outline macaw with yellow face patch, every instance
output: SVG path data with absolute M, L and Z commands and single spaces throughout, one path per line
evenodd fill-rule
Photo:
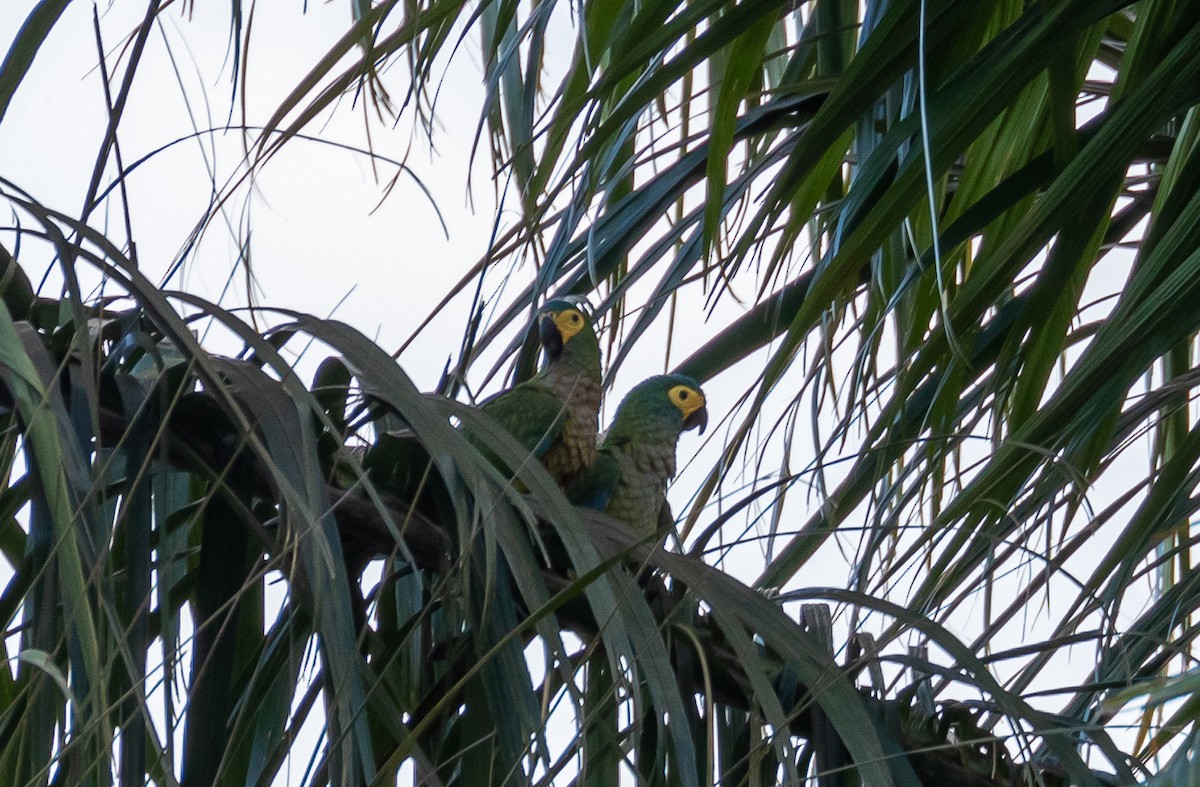
M 592 464 L 595 456 L 601 395 L 601 367 L 599 341 L 584 301 L 575 297 L 549 300 L 537 313 L 537 329 L 545 357 L 544 366 L 534 377 L 484 402 L 481 409 L 507 430 L 539 460 L 558 483 L 564 487 Z
M 595 508 L 629 524 L 637 534 L 647 536 L 658 530 L 661 513 L 666 505 L 666 488 L 676 472 L 676 446 L 681 433 L 697 427 L 702 434 L 707 424 L 706 398 L 696 381 L 684 375 L 662 375 L 649 378 L 635 386 L 619 405 L 611 426 L 599 447 L 593 466 L 568 489 L 568 495 L 575 503 Z

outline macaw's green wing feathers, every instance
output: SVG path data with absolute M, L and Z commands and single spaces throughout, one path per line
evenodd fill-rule
M 567 498 L 576 505 L 604 511 L 612 497 L 620 479 L 620 472 L 618 462 L 610 453 L 602 451 L 597 453 L 593 464 L 574 479 L 566 491 Z
M 441 475 L 435 468 L 429 451 L 413 434 L 384 432 L 361 457 L 363 469 L 378 488 L 398 497 L 419 513 L 438 521 L 453 516 L 453 505 Z
M 536 385 L 525 383 L 484 402 L 480 408 L 509 432 L 539 460 L 560 436 L 566 415 L 563 403 L 555 394 Z

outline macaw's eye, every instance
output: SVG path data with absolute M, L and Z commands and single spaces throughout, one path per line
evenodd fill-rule
M 583 318 L 578 313 L 571 313 L 571 320 L 572 324 L 579 324 Z
M 681 390 L 679 393 L 679 399 L 682 401 L 686 401 L 690 393 L 686 390 Z

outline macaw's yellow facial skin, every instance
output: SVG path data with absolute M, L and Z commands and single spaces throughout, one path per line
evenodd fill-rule
M 683 431 L 698 427 L 701 434 L 705 431 L 707 421 L 706 398 L 696 385 L 684 383 L 673 386 L 667 393 L 668 400 L 677 407 L 684 417 Z
M 551 318 L 558 330 L 564 346 L 590 323 L 589 318 L 576 308 L 567 308 L 560 311 L 550 313 Z
M 558 361 L 573 338 L 580 337 L 568 359 L 569 364 L 599 368 L 599 343 L 590 319 L 587 313 L 574 305 L 574 301 L 554 300 L 549 302 L 538 312 L 537 327 L 542 347 L 551 363 Z

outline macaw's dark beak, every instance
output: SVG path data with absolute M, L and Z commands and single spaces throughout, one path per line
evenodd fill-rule
M 552 315 L 548 314 L 539 315 L 538 323 L 539 339 L 544 350 L 551 359 L 558 358 L 563 349 L 563 342 L 562 337 Z
M 699 434 L 703 434 L 707 426 L 708 420 L 708 414 L 705 406 L 701 406 L 699 409 L 691 413 L 684 421 L 683 427 L 685 431 L 698 427 Z

